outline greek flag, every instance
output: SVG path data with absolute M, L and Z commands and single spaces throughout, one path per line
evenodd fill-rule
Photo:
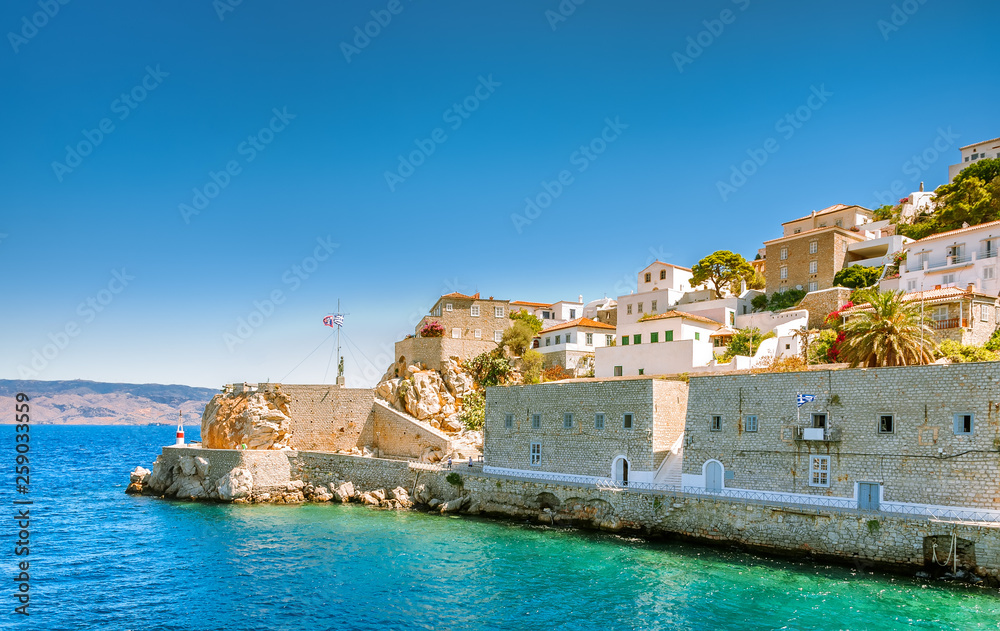
M 815 395 L 801 394 L 797 394 L 797 406 L 800 407 L 806 403 L 811 402 L 816 399 Z
M 344 320 L 344 316 L 341 314 L 335 314 L 324 317 L 323 321 L 324 325 L 331 327 L 338 326 L 343 326 Z

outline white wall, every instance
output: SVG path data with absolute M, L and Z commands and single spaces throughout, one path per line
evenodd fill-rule
M 693 367 L 706 366 L 713 358 L 711 342 L 696 342 L 690 339 L 671 342 L 645 343 L 638 345 L 620 346 L 599 348 L 595 349 L 595 377 L 614 377 L 614 366 L 623 366 L 622 376 L 637 376 L 641 367 L 644 371 L 644 375 L 674 374 L 692 371 Z
M 795 330 L 807 325 L 809 315 L 808 310 L 800 309 L 791 311 L 777 312 L 759 312 L 736 316 L 736 326 L 741 329 L 755 327 L 765 334 L 773 331 L 778 336 L 790 335 Z
M 606 335 L 611 335 L 615 339 L 615 330 L 589 331 L 585 328 L 572 327 L 553 332 L 543 330 L 539 334 L 539 346 L 536 350 L 542 353 L 547 353 L 568 350 L 573 351 L 594 352 L 594 348 L 607 346 L 606 341 Z M 586 345 L 586 333 L 593 333 L 593 345 Z M 557 334 L 562 342 L 556 345 L 555 340 Z M 551 345 L 545 346 L 546 337 L 551 340 Z M 565 341 L 567 333 L 571 336 L 569 344 Z
M 934 289 L 937 285 L 946 286 L 953 285 L 964 289 L 970 283 L 975 283 L 978 291 L 996 295 L 1000 289 L 997 278 L 1000 273 L 997 254 L 1000 243 L 1000 223 L 962 233 L 938 238 L 931 237 L 910 245 L 905 262 L 900 267 L 899 289 L 910 292 Z M 948 247 L 962 245 L 964 250 L 961 261 L 948 256 Z M 992 241 L 992 251 L 987 251 L 986 240 Z

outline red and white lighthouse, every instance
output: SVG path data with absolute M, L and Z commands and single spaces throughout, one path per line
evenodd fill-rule
M 184 439 L 183 418 L 182 413 L 179 409 L 179 417 L 177 429 L 176 434 L 176 445 L 184 445 L 185 443 Z

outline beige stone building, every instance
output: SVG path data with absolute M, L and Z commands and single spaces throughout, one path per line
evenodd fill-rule
M 513 324 L 510 318 L 510 301 L 492 298 L 481 298 L 479 293 L 470 296 L 458 293 L 451 293 L 442 296 L 434 305 L 429 315 L 423 317 L 415 328 L 415 335 L 395 343 L 396 364 L 404 360 L 408 363 L 421 362 L 431 368 L 439 369 L 443 361 L 450 357 L 457 357 L 461 362 L 470 359 L 484 352 L 495 349 L 502 338 L 503 332 Z M 426 337 L 420 333 L 432 321 L 444 328 L 443 337 Z
M 684 443 L 683 485 L 725 495 L 759 491 L 777 494 L 773 498 L 798 503 L 827 503 L 838 506 L 903 511 L 910 507 L 923 514 L 938 507 L 971 507 L 1000 510 L 1000 429 L 997 404 L 1000 362 L 904 367 L 691 377 Z M 798 395 L 815 397 L 798 406 Z
M 872 211 L 863 207 L 838 204 L 782 224 L 784 234 L 778 238 L 765 242 L 765 275 L 768 294 L 791 289 L 798 289 L 811 292 L 832 287 L 835 274 L 850 265 L 881 266 L 889 263 L 892 255 L 911 240 L 896 234 L 886 221 L 872 222 Z
M 682 434 L 687 400 L 687 384 L 672 380 L 644 378 L 610 380 L 591 379 L 555 382 L 524 386 L 495 387 L 487 389 L 484 437 L 484 471 L 518 475 L 537 475 L 554 474 L 566 479 L 592 483 L 603 481 L 632 482 L 669 481 L 672 473 L 679 480 L 679 457 L 674 450 Z
M 904 294 L 903 302 L 919 303 L 925 313 L 932 321 L 931 328 L 935 330 L 938 342 L 948 339 L 964 344 L 982 346 L 991 336 L 998 326 L 998 310 L 1000 310 L 1000 300 L 997 296 L 977 291 L 974 284 L 970 284 L 966 289 L 947 287 Z M 842 316 L 847 320 L 861 312 L 871 308 L 863 304 L 841 311 Z

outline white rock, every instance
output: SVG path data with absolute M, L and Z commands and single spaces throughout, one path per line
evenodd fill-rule
M 461 509 L 466 500 L 467 499 L 463 497 L 459 497 L 445 503 L 441 505 L 441 509 L 442 513 L 455 512 Z
M 219 480 L 217 491 L 219 498 L 223 500 L 228 501 L 248 496 L 253 491 L 253 479 L 252 475 L 248 470 L 241 468 L 234 468 Z
M 147 476 L 151 475 L 150 471 L 138 465 L 130 474 L 130 482 L 133 483 L 137 482 L 141 483 L 145 483 Z
M 179 457 L 178 464 L 183 475 L 188 476 L 194 476 L 197 470 L 195 466 L 193 457 L 188 455 Z

